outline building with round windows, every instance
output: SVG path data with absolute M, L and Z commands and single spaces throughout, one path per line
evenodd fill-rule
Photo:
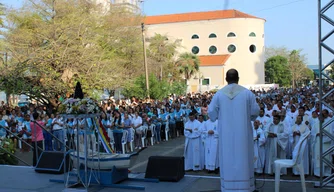
M 157 33 L 167 36 L 169 40 L 177 40 L 181 41 L 181 47 L 178 53 L 187 52 L 191 52 L 199 56 L 201 62 L 199 74 L 195 75 L 188 83 L 190 92 L 204 91 L 223 87 L 227 84 L 225 80 L 225 74 L 228 69 L 233 68 L 238 69 L 240 78 L 239 84 L 246 85 L 264 84 L 264 28 L 265 20 L 251 15 L 246 14 L 236 10 L 225 10 L 221 11 L 199 12 L 153 16 L 147 16 L 145 20 L 146 28 L 146 34 L 149 38 Z

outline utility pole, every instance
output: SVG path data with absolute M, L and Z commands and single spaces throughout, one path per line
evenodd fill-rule
M 143 44 L 144 60 L 145 73 L 146 83 L 146 91 L 148 99 L 150 99 L 149 88 L 148 70 L 147 62 L 146 47 L 146 43 L 144 31 L 145 31 L 145 26 L 143 22 L 142 24 L 142 34 Z

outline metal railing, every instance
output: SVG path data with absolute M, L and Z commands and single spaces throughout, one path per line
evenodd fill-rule
M 37 142 L 33 141 L 31 142 L 33 142 L 35 146 L 34 146 L 30 144 L 24 139 L 11 131 L 10 129 L 0 125 L 0 128 L 2 128 L 5 130 L 6 130 L 8 136 L 10 137 L 12 136 L 19 140 L 17 141 L 20 142 L 21 142 L 27 145 L 30 149 L 35 150 L 36 150 L 36 160 L 38 160 L 39 156 L 38 150 L 42 152 L 46 151 L 45 150 L 37 145 Z M 35 131 L 36 129 L 36 125 L 40 126 L 45 132 L 51 135 L 51 138 L 58 142 L 63 146 L 63 150 L 65 149 L 67 150 L 71 148 L 65 143 L 55 136 L 52 132 L 48 131 L 45 127 L 41 125 L 36 121 L 30 121 L 33 122 L 35 127 L 34 128 Z M 8 154 L 14 157 L 19 161 L 28 166 L 33 166 L 22 159 L 10 151 L 9 151 L 3 147 L 0 146 L 0 148 Z M 36 131 L 35 132 L 35 134 L 37 134 Z M 61 129 L 64 130 L 65 128 Z M 17 147 L 16 145 L 15 148 Z
M 330 43 L 330 37 L 334 34 L 334 30 L 331 30 L 329 33 L 325 34 L 325 29 L 323 24 L 327 23 L 333 27 L 334 26 L 334 22 L 332 18 L 330 18 L 330 14 L 328 14 L 328 10 L 334 7 L 334 0 L 327 1 L 323 0 L 318 0 L 318 50 L 319 64 L 318 62 L 319 76 L 320 112 L 322 112 L 323 108 L 326 107 L 333 111 L 334 108 L 326 101 L 326 97 L 332 96 L 334 89 L 326 90 L 325 88 L 324 79 L 334 83 L 334 79 L 327 74 L 325 70 L 334 63 L 334 59 L 327 63 L 325 60 L 324 54 L 326 51 L 332 55 L 334 55 L 334 51 Z M 326 138 L 327 142 L 334 142 L 334 137 L 327 128 L 334 122 L 334 118 L 331 118 L 328 122 L 324 123 L 320 121 L 320 182 L 318 185 L 316 182 L 316 186 L 323 187 L 333 187 L 334 173 L 326 173 L 330 175 L 325 175 L 325 166 L 330 169 L 334 169 L 334 164 L 331 160 L 331 156 L 334 151 L 334 146 L 328 147 L 323 142 Z M 321 117 L 323 118 L 321 113 Z

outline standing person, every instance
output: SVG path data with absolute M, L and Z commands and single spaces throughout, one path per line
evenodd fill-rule
M 38 160 L 43 148 L 43 142 L 44 138 L 43 134 L 43 130 L 41 126 L 45 127 L 45 123 L 40 119 L 39 114 L 40 113 L 34 112 L 32 116 L 33 116 L 34 121 L 32 121 L 30 122 L 31 132 L 32 133 L 31 137 L 33 149 L 33 166 L 36 166 Z
M 281 117 L 277 115 L 278 116 L 274 116 L 273 121 L 264 131 L 265 131 L 266 138 L 265 151 L 265 173 L 270 175 L 275 173 L 275 166 L 274 161 L 278 159 L 285 159 L 286 157 L 286 147 L 288 146 L 289 138 L 289 134 L 287 129 L 281 121 L 280 122 Z M 281 171 L 282 174 L 287 174 L 287 172 L 286 168 L 282 168 Z
M 115 119 L 114 117 L 114 122 L 112 123 L 113 133 L 114 138 L 115 142 L 116 153 L 122 153 L 122 140 L 124 124 L 124 120 L 122 119 L 121 114 L 118 110 L 114 111 Z
M 58 113 L 54 119 L 53 119 L 52 123 L 52 127 L 53 135 L 57 138 L 62 142 L 66 141 L 65 140 L 65 136 L 63 128 L 63 124 L 64 126 L 63 120 L 59 114 Z M 58 142 L 60 141 L 55 140 L 54 145 L 54 150 L 59 151 L 63 150 L 63 143 Z
M 185 170 L 187 171 L 191 170 L 195 171 L 199 171 L 203 169 L 204 165 L 203 156 L 202 158 L 203 154 L 200 150 L 204 148 L 199 145 L 203 144 L 201 142 L 201 134 L 202 132 L 201 127 L 201 123 L 197 120 L 195 118 L 195 114 L 190 112 L 189 116 L 189 120 L 186 124 L 186 126 L 184 130 L 185 140 L 184 156 L 185 158 Z
M 218 130 L 220 138 L 219 141 L 219 156 L 221 185 L 221 191 L 224 192 L 232 191 L 247 192 L 254 190 L 254 155 L 253 132 L 251 122 L 253 120 L 259 115 L 259 106 L 256 101 L 255 95 L 250 91 L 242 86 L 238 85 L 239 78 L 238 71 L 234 69 L 227 70 L 226 76 L 227 86 L 217 92 L 213 97 L 208 109 L 208 114 L 211 121 L 214 121 L 218 119 Z
M 217 128 L 218 121 L 217 120 L 213 122 L 208 119 L 205 123 L 202 130 L 202 135 L 204 139 L 205 155 L 204 154 L 205 160 L 205 166 L 206 170 L 210 173 L 216 170 L 219 166 L 219 160 L 218 155 L 219 155 L 218 151 L 219 149 L 218 144 L 219 140 L 219 136 Z
M 254 151 L 254 171 L 259 174 L 262 174 L 263 172 L 264 165 L 265 161 L 265 144 L 266 140 L 265 135 L 263 129 L 259 126 L 261 126 L 261 124 L 259 120 L 255 120 L 253 124 Z

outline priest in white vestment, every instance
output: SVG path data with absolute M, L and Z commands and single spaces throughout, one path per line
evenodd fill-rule
M 312 164 L 311 168 L 313 168 L 313 174 L 318 177 L 320 177 L 320 136 L 320 131 L 319 126 L 320 124 L 317 112 L 313 110 L 312 115 L 312 119 L 310 119 L 311 131 L 311 148 Z M 329 176 L 328 174 L 327 176 Z
M 275 168 L 274 161 L 278 159 L 285 159 L 286 157 L 286 151 L 285 151 L 288 144 L 289 137 L 288 130 L 287 130 L 282 122 L 280 122 L 280 116 L 275 116 L 273 120 L 273 122 L 265 131 L 266 137 L 265 154 L 266 152 L 265 165 L 265 173 L 267 174 L 271 174 L 275 173 Z M 281 171 L 282 174 L 287 174 L 287 170 L 283 168 Z
M 204 149 L 199 145 L 202 145 L 201 140 L 201 136 L 202 130 L 200 129 L 201 125 L 199 121 L 195 119 L 195 114 L 191 112 L 189 115 L 189 119 L 187 123 L 186 122 L 184 131 L 185 139 L 185 149 L 184 153 L 185 161 L 185 170 L 187 171 L 191 170 L 196 171 L 202 170 L 204 167 L 204 163 L 202 160 L 201 154 L 204 154 L 199 150 Z
M 255 95 L 247 89 L 237 84 L 239 79 L 238 72 L 234 69 L 227 70 L 226 79 L 228 85 L 215 93 L 209 106 L 208 113 L 211 121 L 214 121 L 218 119 L 219 145 L 219 160 L 220 166 L 221 188 L 221 192 L 251 192 L 255 189 L 254 186 L 254 147 L 252 126 L 251 121 L 256 119 L 259 113 L 259 106 L 256 101 Z
M 299 140 L 301 135 L 309 133 L 310 131 L 309 127 L 305 124 L 303 122 L 303 116 L 299 115 L 300 116 L 297 116 L 295 125 L 292 127 L 293 141 L 293 145 L 292 147 L 294 151 L 294 149 Z M 309 150 L 308 143 L 307 141 L 305 148 L 303 158 L 304 175 L 309 175 Z M 299 170 L 298 172 L 297 168 L 293 168 L 293 174 L 295 175 L 299 175 Z
M 210 171 L 214 171 L 219 167 L 218 156 L 218 150 L 219 134 L 217 128 L 218 124 L 218 120 L 215 121 L 207 120 L 204 125 L 202 132 L 204 142 L 205 150 L 205 166 L 206 170 Z
M 325 151 L 329 149 L 333 145 L 330 138 L 326 135 L 323 135 L 323 151 Z M 331 118 L 329 116 L 329 112 L 327 109 L 323 109 L 325 110 L 322 110 L 323 124 L 323 126 L 328 123 L 328 122 Z M 331 174 L 331 169 L 327 164 L 323 163 L 323 175 L 326 176 L 330 176 Z M 324 128 L 325 132 L 326 131 L 333 135 L 334 135 L 334 124 L 333 122 Z M 320 155 L 319 157 L 319 161 L 317 166 L 319 166 L 319 176 L 320 174 Z M 331 154 L 327 156 L 326 155 L 326 159 L 331 159 Z M 320 144 L 319 146 L 319 156 L 320 154 Z M 318 135 L 320 136 L 320 130 Z M 319 140 L 319 137 L 318 138 Z
M 204 169 L 205 161 L 205 147 L 203 135 L 202 133 L 205 126 L 206 121 L 204 121 L 204 116 L 202 115 L 198 115 L 198 118 L 197 118 L 201 125 L 200 124 L 199 130 L 201 130 L 200 142 L 201 144 L 199 149 L 200 155 L 200 162 L 202 162 L 203 166 Z
M 289 141 L 288 143 L 285 152 L 286 150 L 286 158 L 288 159 L 292 159 L 292 140 L 293 142 L 292 136 L 290 140 L 290 135 L 292 135 L 292 125 L 293 127 L 294 123 L 292 123 L 292 121 L 293 120 L 288 117 L 286 117 L 286 110 L 284 109 L 282 109 L 280 113 L 281 123 L 283 123 L 284 126 L 286 130 L 287 129 L 289 136 Z
M 261 125 L 262 125 L 264 129 L 268 126 L 269 126 L 272 121 L 270 117 L 266 116 L 265 115 L 265 109 L 261 108 L 259 114 L 259 115 L 256 119 L 257 121 L 258 119 Z
M 261 125 L 259 120 L 255 120 L 253 124 L 253 129 L 254 147 L 254 169 L 255 173 L 263 173 L 264 164 L 265 156 L 265 143 L 266 141 L 263 129 L 260 127 Z

